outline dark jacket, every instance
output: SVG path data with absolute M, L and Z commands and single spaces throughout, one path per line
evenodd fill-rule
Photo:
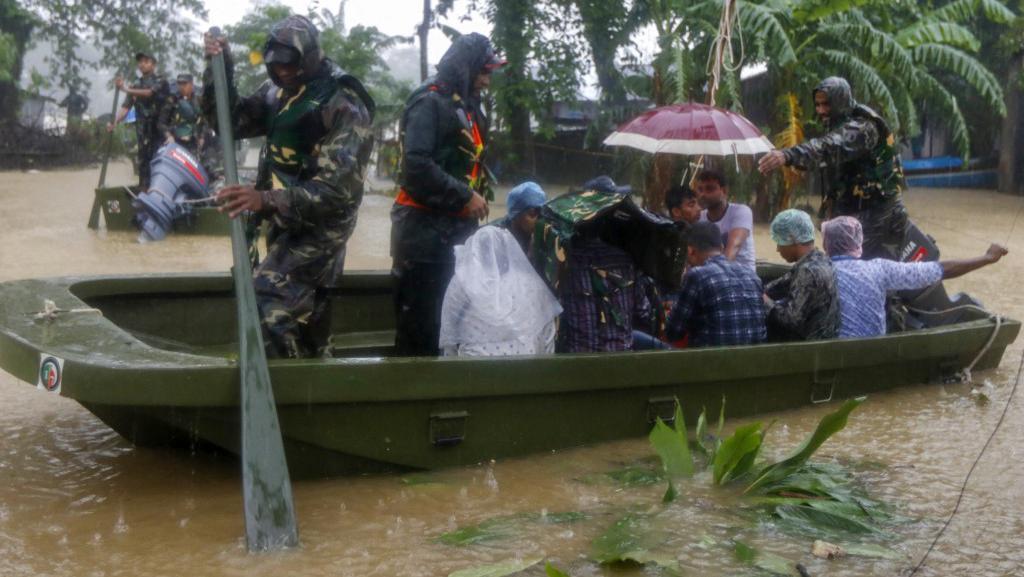
M 884 119 L 873 110 L 854 101 L 849 84 L 843 78 L 829 77 L 817 86 L 814 91 L 826 93 L 830 103 L 829 132 L 783 151 L 787 165 L 806 170 L 818 168 L 820 164 L 825 163 L 823 198 L 836 202 L 836 214 L 855 214 L 896 196 L 902 191 L 903 175 L 894 136 Z
M 438 74 L 419 87 L 408 99 L 400 124 L 402 153 L 399 183 L 403 191 L 392 210 L 391 253 L 396 262 L 454 262 L 453 246 L 464 242 L 477 228 L 476 219 L 459 215 L 471 198 L 470 175 L 476 162 L 482 167 L 482 158 L 474 158 L 473 127 L 486 145 L 488 122 L 481 109 L 479 99 L 472 91 L 473 82 L 493 52 L 486 37 L 471 33 L 457 39 L 438 65 Z M 476 190 L 482 194 L 483 176 Z

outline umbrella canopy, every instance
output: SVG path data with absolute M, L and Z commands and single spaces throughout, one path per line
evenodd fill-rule
M 707 105 L 696 103 L 688 103 L 660 107 L 646 112 L 624 124 L 604 141 L 605 145 L 630 147 L 654 154 L 661 153 L 688 155 L 753 155 L 767 152 L 775 148 L 751 122 L 739 114 Z

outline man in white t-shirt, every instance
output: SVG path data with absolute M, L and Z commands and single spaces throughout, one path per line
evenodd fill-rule
M 723 236 L 724 255 L 727 260 L 732 260 L 756 269 L 753 233 L 753 219 L 751 209 L 745 205 L 728 202 L 728 189 L 724 176 L 716 170 L 706 169 L 697 174 L 696 181 L 696 189 L 698 200 L 703 209 L 700 215 L 700 221 L 708 221 L 717 225 Z

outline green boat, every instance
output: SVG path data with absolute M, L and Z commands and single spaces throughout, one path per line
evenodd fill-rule
M 847 398 L 903 385 L 946 380 L 978 358 L 974 370 L 996 367 L 1020 330 L 1020 323 L 968 309 L 955 324 L 875 338 L 687 350 L 492 358 L 400 358 L 392 356 L 393 333 L 392 286 L 388 273 L 349 273 L 334 294 L 332 359 L 269 362 L 290 471 L 296 478 L 447 467 L 646 435 L 656 417 L 671 419 L 677 397 L 691 423 L 703 406 L 717 414 L 724 395 L 732 418 Z M 237 454 L 240 439 L 239 376 L 235 353 L 236 326 L 231 279 L 225 275 L 151 275 L 14 281 L 0 284 L 0 368 L 35 386 L 77 401 L 125 438 L 141 446 L 192 445 L 201 440 Z M 775 277 L 781 267 L 762 267 L 762 276 Z
M 135 187 L 120 186 L 95 189 L 94 203 L 91 210 L 88 227 L 95 230 L 100 228 L 100 215 L 102 215 L 103 222 L 107 231 L 138 231 L 135 222 L 136 209 L 132 205 L 133 194 L 137 192 Z M 195 206 L 187 217 L 175 221 L 174 234 L 217 235 L 228 235 L 230 231 L 230 221 L 213 206 Z

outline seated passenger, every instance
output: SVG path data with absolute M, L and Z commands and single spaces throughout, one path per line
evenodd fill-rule
M 1009 251 L 1000 245 L 992 243 L 984 255 L 975 258 L 951 261 L 902 263 L 885 259 L 859 260 L 862 253 L 863 233 L 861 223 L 854 217 L 842 216 L 822 223 L 823 245 L 835 268 L 840 304 L 841 320 L 839 336 L 843 338 L 878 336 L 886 334 L 886 292 L 925 288 L 944 279 L 957 277 L 1000 260 Z
M 554 352 L 555 320 L 562 310 L 552 292 L 536 272 L 511 232 L 498 227 L 482 227 L 463 244 L 455 247 L 455 272 L 443 299 L 439 344 L 445 356 L 502 356 L 550 353 Z
M 637 270 L 632 255 L 624 249 L 609 242 L 616 233 L 616 222 L 601 218 L 597 218 L 580 227 L 567 246 L 564 280 L 559 283 L 559 299 L 564 309 L 559 325 L 558 352 L 607 352 L 632 350 L 634 318 L 649 318 L 651 306 L 642 288 L 637 282 Z M 583 190 L 610 195 L 623 193 L 629 187 L 618 187 L 609 176 L 600 176 L 583 185 Z
M 774 341 L 811 340 L 835 338 L 839 334 L 840 310 L 834 270 L 830 259 L 814 245 L 815 231 L 810 216 L 802 210 L 790 209 L 777 214 L 770 226 L 771 235 L 783 260 L 794 265 L 788 272 L 765 287 L 765 302 L 768 310 L 766 318 L 769 340 Z
M 525 254 L 529 254 L 530 243 L 541 208 L 546 201 L 546 196 L 544 191 L 537 183 L 528 181 L 518 185 L 509 191 L 506 202 L 507 215 L 491 224 L 510 231 L 519 243 Z
M 701 208 L 697 200 L 697 196 L 692 189 L 685 185 L 673 185 L 666 193 L 665 203 L 670 219 L 675 222 L 684 222 L 688 224 L 693 224 L 700 220 L 701 212 Z
M 725 259 L 723 252 L 722 236 L 716 224 L 700 222 L 689 229 L 687 259 L 691 268 L 685 274 L 679 298 L 668 319 L 667 336 L 672 341 L 688 337 L 688 347 L 756 344 L 766 340 L 762 282 L 750 266 Z
M 756 270 L 752 212 L 750 208 L 743 204 L 732 203 L 728 201 L 728 189 L 724 176 L 716 170 L 706 169 L 697 174 L 697 198 L 703 210 L 700 215 L 700 221 L 707 221 L 716 224 L 720 231 L 724 248 L 723 255 L 728 260 L 738 262 L 747 266 L 752 270 Z

